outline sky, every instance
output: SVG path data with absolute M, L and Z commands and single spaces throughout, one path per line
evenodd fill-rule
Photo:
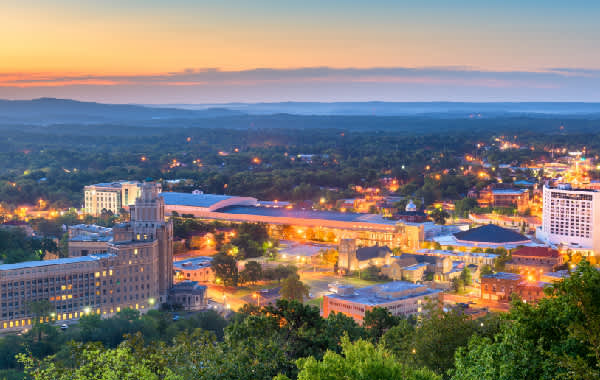
M 307 101 L 575 101 L 600 102 L 600 1 L 510 0 L 436 0 L 402 1 L 305 0 L 299 1 L 273 0 L 206 1 L 198 0 L 7 0 L 0 2 L 0 98 L 11 99 L 54 97 L 114 103 L 141 103 L 148 104 Z

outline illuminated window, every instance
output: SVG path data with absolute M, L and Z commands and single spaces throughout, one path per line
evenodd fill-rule
M 100 272 L 95 272 L 95 276 L 96 278 L 100 277 Z

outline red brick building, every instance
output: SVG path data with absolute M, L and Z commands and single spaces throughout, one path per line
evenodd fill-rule
M 494 274 L 481 277 L 481 298 L 485 300 L 501 302 L 509 302 L 513 293 L 518 295 L 527 302 L 535 302 L 545 296 L 543 289 L 548 284 L 544 282 L 526 280 L 523 276 L 513 273 L 499 272 Z
M 522 247 L 512 252 L 512 258 L 506 265 L 506 269 L 519 273 L 529 280 L 540 280 L 541 276 L 545 273 L 554 271 L 559 266 L 564 264 L 564 257 L 557 250 L 546 247 Z

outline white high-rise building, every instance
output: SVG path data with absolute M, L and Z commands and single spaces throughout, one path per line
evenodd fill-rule
M 543 215 L 542 226 L 538 228 L 536 236 L 541 240 L 553 245 L 558 246 L 588 255 L 600 254 L 600 192 L 587 189 L 574 189 L 568 184 L 562 184 L 556 187 L 543 186 Z
M 136 200 L 141 194 L 141 184 L 136 181 L 120 181 L 109 183 L 100 183 L 84 187 L 84 209 L 85 213 L 94 216 L 100 216 L 103 210 L 110 211 L 114 214 L 119 214 L 122 208 L 126 209 L 130 206 L 134 205 Z

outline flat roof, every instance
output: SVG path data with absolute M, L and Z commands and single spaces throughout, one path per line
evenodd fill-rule
M 177 269 L 186 270 L 195 270 L 205 268 L 210 266 L 212 262 L 212 257 L 201 256 L 173 262 L 173 266 Z
M 491 253 L 479 252 L 465 252 L 445 250 L 421 249 L 419 249 L 414 252 L 418 254 L 429 255 L 449 256 L 462 257 L 468 256 L 475 257 L 491 258 L 496 259 L 499 255 Z
M 264 216 L 293 218 L 304 219 L 317 219 L 338 221 L 371 223 L 389 225 L 396 225 L 399 221 L 389 220 L 385 219 L 378 215 L 372 214 L 365 214 L 346 212 L 325 211 L 303 210 L 299 210 L 279 208 L 275 208 L 248 206 L 231 206 L 221 210 L 218 212 L 229 214 L 240 214 Z
M 18 263 L 10 264 L 4 264 L 0 265 L 0 271 L 31 268 L 47 266 L 56 265 L 65 265 L 78 263 L 93 262 L 111 256 L 110 254 L 95 254 L 93 255 L 67 258 L 63 258 L 51 260 L 37 261 L 30 261 Z
M 520 195 L 528 191 L 524 189 L 495 189 L 491 191 L 493 194 L 506 195 Z
M 370 286 L 354 290 L 353 294 L 347 295 L 332 294 L 325 297 L 336 299 L 345 300 L 369 306 L 375 306 L 385 304 L 392 302 L 411 298 L 436 294 L 441 292 L 441 290 L 428 288 L 424 285 L 403 281 L 395 281 L 382 284 Z M 394 296 L 393 293 L 405 292 L 409 291 L 399 296 Z
M 491 278 L 508 280 L 512 280 L 516 281 L 517 280 L 521 280 L 521 275 L 513 273 L 505 272 L 498 272 L 498 273 L 486 275 L 482 275 L 481 278 Z
M 199 207 L 203 207 L 207 208 L 221 201 L 233 198 L 232 196 L 212 194 L 194 194 L 190 193 L 168 192 L 163 192 L 159 194 L 164 200 L 166 205 L 175 205 Z

